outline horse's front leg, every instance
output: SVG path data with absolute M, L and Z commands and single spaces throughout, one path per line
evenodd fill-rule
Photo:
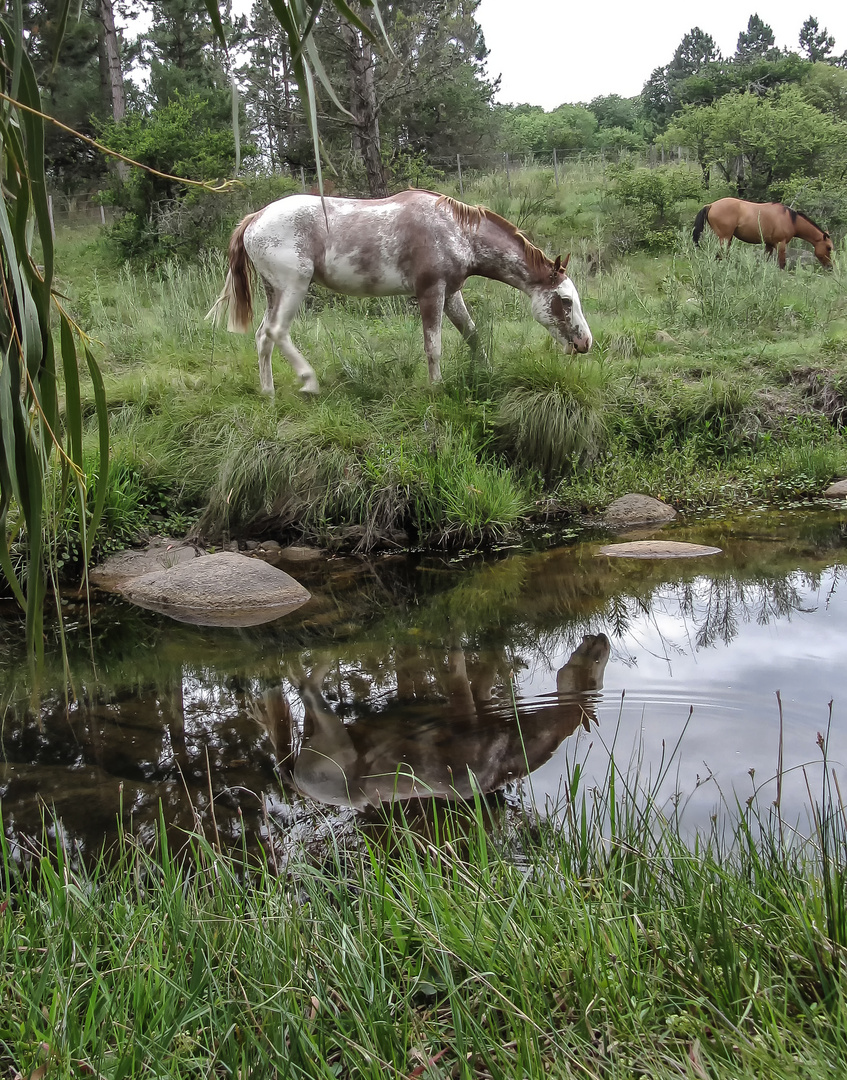
M 460 290 L 453 293 L 446 297 L 444 308 L 445 312 L 452 323 L 459 331 L 474 353 L 479 351 L 485 361 L 485 353 L 479 341 L 478 330 L 469 313 Z
M 786 265 L 786 252 L 787 242 L 782 240 L 777 246 L 777 254 L 778 264 L 780 269 L 785 269 Z
M 441 382 L 440 362 L 442 350 L 441 332 L 445 301 L 445 288 L 443 282 L 417 294 L 423 329 L 424 346 L 429 368 L 429 378 L 432 383 Z

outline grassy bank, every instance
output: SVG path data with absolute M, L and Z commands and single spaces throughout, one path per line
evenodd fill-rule
M 573 250 L 571 267 L 596 341 L 588 357 L 567 358 L 531 316 L 524 296 L 507 287 L 473 278 L 465 292 L 486 344 L 486 357 L 472 357 L 451 326 L 445 329 L 444 386 L 428 386 L 417 307 L 407 299 L 351 300 L 316 291 L 292 335 L 317 370 L 323 392 L 317 400 L 304 400 L 285 361 L 275 356 L 276 400 L 261 398 L 253 338 L 216 332 L 202 319 L 223 281 L 223 258 L 213 251 L 192 265 L 169 264 L 147 272 L 115 265 L 97 234 L 61 233 L 58 246 L 66 293 L 80 322 L 99 340 L 112 421 L 113 456 L 104 542 L 118 545 L 144 529 L 198 527 L 209 539 L 256 535 L 365 547 L 404 538 L 427 544 L 489 544 L 543 515 L 597 511 L 623 492 L 638 489 L 686 509 L 815 495 L 847 466 L 841 424 L 847 399 L 846 251 L 831 275 L 805 265 L 783 274 L 755 249 L 736 245 L 729 260 L 717 261 L 709 243 L 698 253 L 681 232 L 676 254 L 617 256 L 610 234 L 613 204 L 601 176 L 576 175 L 555 191 L 550 178 L 527 172 L 514 180 L 511 199 L 484 177 L 466 189 L 466 200 L 486 202 L 521 224 L 551 252 Z
M 179 858 L 163 844 L 150 856 L 126 836 L 110 858 L 82 871 L 58 842 L 33 857 L 25 874 L 4 847 L 0 921 L 3 1007 L 0 1011 L 0 1066 L 22 1076 L 496 1077 L 821 1078 L 840 1074 L 847 1048 L 847 1017 L 843 973 L 846 939 L 844 810 L 827 789 L 811 805 L 808 839 L 781 823 L 772 807 L 730 807 L 711 835 L 686 844 L 676 818 L 663 818 L 647 793 L 610 773 L 605 792 L 584 793 L 575 774 L 560 824 L 506 826 L 486 805 L 445 814 L 427 828 L 398 822 L 390 833 L 373 823 L 283 865 L 272 854 L 248 874 L 201 836 Z

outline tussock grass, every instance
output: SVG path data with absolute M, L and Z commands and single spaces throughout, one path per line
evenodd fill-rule
M 42 1066 L 53 1075 L 141 1076 L 274 1075 L 282 1077 L 583 1076 L 829 1077 L 843 1072 L 847 1042 L 843 952 L 847 942 L 845 810 L 827 768 L 803 828 L 789 826 L 772 806 L 725 804 L 708 834 L 685 835 L 673 805 L 664 814 L 657 797 L 660 777 L 649 785 L 616 768 L 613 756 L 603 788 L 586 791 L 575 763 L 558 814 L 533 824 L 521 817 L 516 825 L 485 801 L 422 815 L 396 808 L 392 819 L 321 831 L 327 840 L 312 849 L 277 850 L 273 830 L 261 860 L 224 854 L 210 838 L 194 834 L 178 852 L 162 828 L 151 849 L 122 833 L 116 849 L 84 864 L 64 847 L 60 827 L 36 852 L 16 852 L 1 838 L 0 941 L 6 995 L 0 1015 L 0 1065 L 28 1076 Z
M 528 468 L 536 470 L 547 478 L 560 476 L 596 459 L 604 447 L 606 428 L 604 412 L 604 396 L 608 389 L 609 376 L 599 364 L 586 360 L 566 358 L 549 350 L 542 354 L 519 358 L 517 362 L 509 365 L 501 377 L 504 388 L 495 422 L 501 447 L 508 456 Z

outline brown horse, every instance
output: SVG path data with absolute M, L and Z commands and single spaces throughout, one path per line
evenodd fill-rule
M 728 249 L 733 237 L 748 243 L 763 243 L 769 257 L 776 248 L 779 267 L 785 269 L 787 243 L 796 236 L 813 244 L 816 257 L 825 268 L 832 269 L 833 243 L 828 232 L 822 229 L 803 214 L 780 203 L 758 203 L 727 197 L 703 207 L 695 220 L 693 239 L 698 244 L 707 221 L 722 245 Z

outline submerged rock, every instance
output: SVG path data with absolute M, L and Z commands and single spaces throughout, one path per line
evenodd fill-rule
M 288 574 L 258 559 L 233 552 L 220 552 L 164 569 L 144 574 L 126 582 L 120 590 L 126 598 L 140 606 L 166 614 L 179 621 L 201 625 L 232 626 L 251 626 L 276 619 L 300 606 L 310 598 L 310 593 Z
M 630 542 L 606 545 L 600 548 L 596 554 L 614 557 L 624 557 L 646 559 L 673 558 L 687 558 L 717 554 L 721 552 L 720 548 L 697 544 L 676 541 L 658 540 L 641 540 Z
M 198 550 L 193 546 L 178 540 L 162 537 L 152 540 L 145 549 L 127 550 L 110 555 L 100 564 L 92 569 L 89 574 L 90 583 L 107 591 L 120 591 L 123 585 L 130 580 L 145 574 L 170 568 L 192 562 L 198 557 Z
M 631 493 L 620 497 L 612 502 L 603 515 L 603 523 L 612 529 L 625 529 L 635 525 L 666 523 L 675 519 L 678 513 L 670 506 L 652 497 L 640 494 Z
M 276 553 L 276 561 L 287 562 L 311 562 L 325 558 L 325 552 L 321 548 L 304 545 L 291 545 L 280 549 Z

